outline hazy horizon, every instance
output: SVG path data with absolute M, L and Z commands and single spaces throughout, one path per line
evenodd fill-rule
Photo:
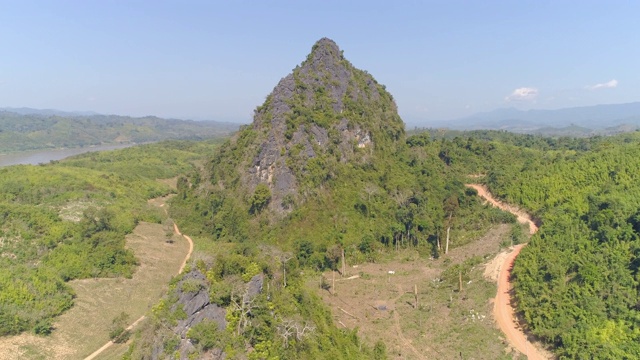
M 635 69 L 640 53 L 637 40 L 630 35 L 640 30 L 636 18 L 640 4 L 619 1 L 571 3 L 543 2 L 506 3 L 495 1 L 476 3 L 460 1 L 388 4 L 376 1 L 324 2 L 322 7 L 287 1 L 264 3 L 202 1 L 148 3 L 141 1 L 118 3 L 70 1 L 64 2 L 4 4 L 0 19 L 0 44 L 9 51 L 0 68 L 0 106 L 95 112 L 139 117 L 149 115 L 167 118 L 250 122 L 253 109 L 262 103 L 278 82 L 306 57 L 316 40 L 327 36 L 335 41 L 355 67 L 367 70 L 394 95 L 401 117 L 411 125 L 453 119 L 502 108 L 549 109 L 633 102 L 640 101 L 640 76 Z

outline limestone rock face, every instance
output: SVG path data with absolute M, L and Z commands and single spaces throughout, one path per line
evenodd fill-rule
M 253 123 L 247 131 L 251 130 L 257 134 L 253 154 L 245 160 L 240 169 L 242 182 L 250 194 L 260 182 L 268 185 L 272 195 L 269 208 L 277 213 L 285 213 L 291 209 L 289 202 L 300 197 L 300 187 L 305 183 L 310 186 L 318 186 L 333 176 L 332 169 L 334 163 L 361 162 L 378 147 L 389 144 L 388 139 L 397 140 L 404 135 L 404 125 L 397 114 L 397 108 L 390 94 L 369 73 L 357 69 L 347 61 L 334 41 L 323 37 L 314 45 L 306 60 L 278 83 L 263 105 L 255 110 Z

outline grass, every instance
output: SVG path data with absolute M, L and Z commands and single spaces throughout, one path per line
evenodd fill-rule
M 127 246 L 133 250 L 141 265 L 137 269 L 132 279 L 117 278 L 113 279 L 87 279 L 69 282 L 77 294 L 74 306 L 56 320 L 54 333 L 47 337 L 40 337 L 30 334 L 25 334 L 0 339 L 0 359 L 83 359 L 109 341 L 109 328 L 114 318 L 124 311 L 128 314 L 131 323 L 146 314 L 152 305 L 156 303 L 164 293 L 171 277 L 175 275 L 188 250 L 187 241 L 180 240 L 170 244 L 166 242 L 165 232 L 160 224 L 140 223 L 126 239 Z M 114 345 L 103 358 L 118 358 L 118 354 L 125 351 L 128 345 Z

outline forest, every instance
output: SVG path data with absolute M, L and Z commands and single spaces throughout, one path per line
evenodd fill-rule
M 482 179 L 496 196 L 531 211 L 542 224 L 540 230 L 523 250 L 516 261 L 512 275 L 518 307 L 527 328 L 535 335 L 551 346 L 559 357 L 568 359 L 601 358 L 632 359 L 640 357 L 640 291 L 638 270 L 640 265 L 640 200 L 639 173 L 640 133 L 636 132 L 611 137 L 573 138 L 546 138 L 530 135 L 515 135 L 503 132 L 482 131 L 459 133 L 449 140 L 447 134 L 440 134 L 446 161 L 485 175 Z
M 220 136 L 225 136 L 238 129 L 236 124 L 209 121 L 190 121 L 171 119 L 164 119 L 152 116 L 137 118 L 125 116 L 107 115 L 64 115 L 20 114 L 8 111 L 0 111 L 0 154 L 14 152 L 44 149 L 85 147 L 99 145 L 132 143 L 136 144 L 154 142 L 171 139 L 181 139 L 200 140 Z

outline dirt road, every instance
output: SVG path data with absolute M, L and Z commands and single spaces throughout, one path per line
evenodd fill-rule
M 546 360 L 554 357 L 539 349 L 532 343 L 527 338 L 526 334 L 520 329 L 515 320 L 515 310 L 512 305 L 512 285 L 509 280 L 512 268 L 515 260 L 520 251 L 526 244 L 521 244 L 514 247 L 512 251 L 505 257 L 499 273 L 497 294 L 494 303 L 494 316 L 499 327 L 505 335 L 509 343 L 520 352 L 526 355 L 529 360 Z M 475 189 L 479 195 L 493 205 L 503 210 L 508 211 L 517 216 L 519 223 L 528 224 L 530 229 L 530 233 L 533 234 L 538 231 L 538 226 L 532 217 L 524 211 L 510 205 L 501 202 L 494 198 L 485 186 L 477 184 L 467 184 L 466 186 Z
M 184 237 L 188 241 L 189 245 L 189 250 L 179 269 L 178 274 L 182 273 L 192 253 L 194 245 L 192 239 L 188 236 L 181 233 L 177 225 L 174 222 L 174 230 L 175 234 Z M 90 360 L 94 359 L 107 349 L 113 345 L 114 345 L 114 341 L 109 341 L 100 348 L 90 355 L 83 360 Z M 145 319 L 144 314 L 124 330 L 129 331 L 131 330 L 142 321 Z
M 517 217 L 518 222 L 529 225 L 530 230 L 530 234 L 535 234 L 538 230 L 538 225 L 531 215 L 520 209 L 511 205 L 502 202 L 494 198 L 493 196 L 486 187 L 486 186 L 478 184 L 466 184 L 466 186 L 475 189 L 478 193 L 478 195 L 487 201 L 494 206 L 509 212 L 513 214 Z

